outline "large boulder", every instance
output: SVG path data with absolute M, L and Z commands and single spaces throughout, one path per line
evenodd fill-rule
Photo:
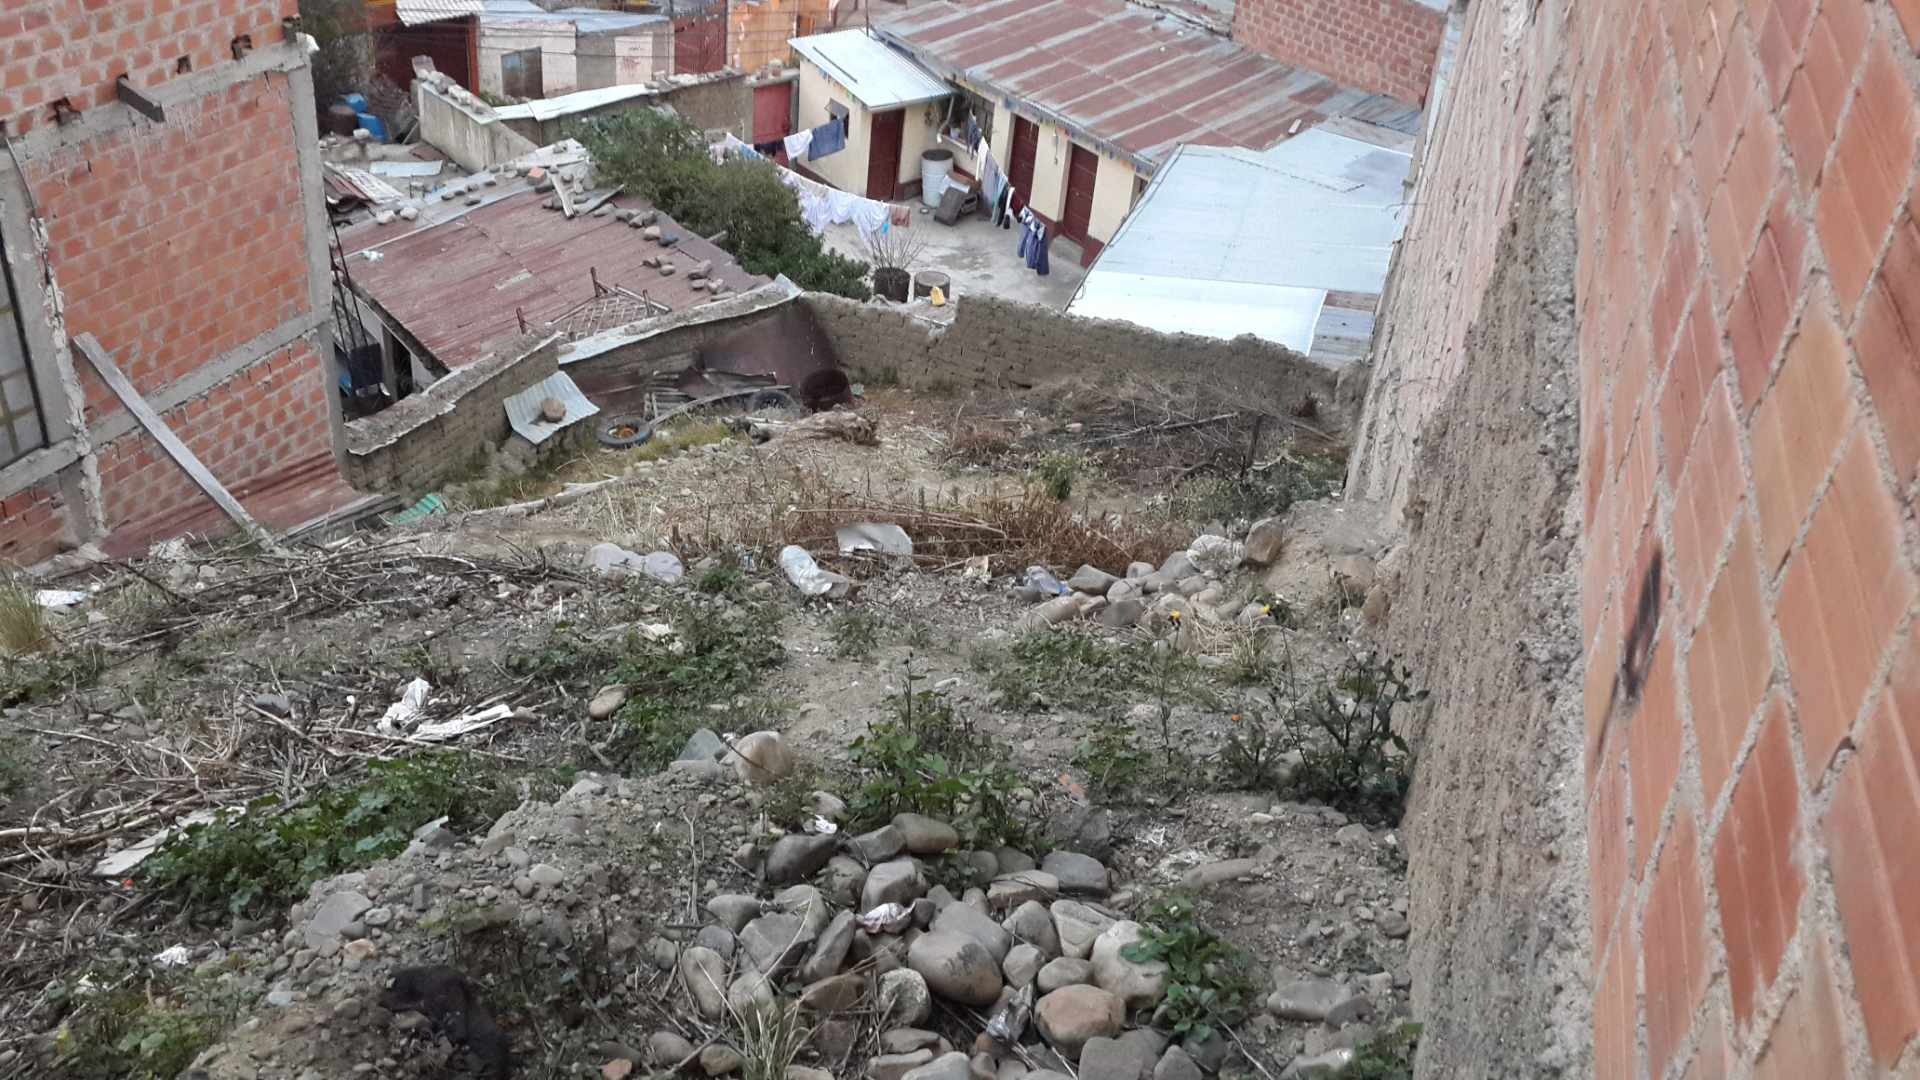
M 824 867 L 837 848 L 837 839 L 830 835 L 813 835 L 787 834 L 776 842 L 766 858 L 765 869 L 767 880 L 774 885 L 788 885 L 805 881 Z
M 1034 1007 L 1034 1020 L 1040 1031 L 1067 1056 L 1074 1057 L 1092 1038 L 1117 1036 L 1125 1026 L 1125 1005 L 1119 997 L 1097 986 L 1075 984 L 1056 989 L 1040 998 Z
M 737 776 L 744 782 L 752 786 L 768 786 L 791 774 L 795 767 L 794 756 L 778 732 L 760 731 L 743 736 L 734 743 L 731 759 Z
M 1144 932 L 1139 923 L 1127 919 L 1114 924 L 1101 933 L 1094 943 L 1091 954 L 1096 984 L 1122 998 L 1131 1009 L 1151 1005 L 1163 995 L 1169 966 L 1163 961 L 1137 961 L 1129 959 L 1124 955 L 1128 947 L 1143 940 Z
M 932 992 L 963 1004 L 984 1007 L 995 1003 L 1003 984 L 999 967 L 995 959 L 979 941 L 968 935 L 952 931 L 929 931 L 914 941 L 908 951 L 908 967 L 923 977 Z

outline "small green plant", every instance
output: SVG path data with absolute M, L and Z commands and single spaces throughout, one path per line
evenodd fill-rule
M 900 640 L 903 645 L 916 652 L 924 652 L 934 647 L 935 633 L 931 624 L 923 619 L 913 617 L 906 620 L 900 631 Z
M 1251 710 L 1230 715 L 1228 732 L 1220 753 L 1219 762 L 1222 782 L 1229 787 L 1240 790 L 1261 791 L 1274 786 L 1282 750 L 1281 741 L 1258 712 Z
M 871 656 L 879 644 L 881 625 L 879 617 L 868 611 L 860 609 L 852 609 L 835 616 L 829 626 L 829 634 L 834 646 L 834 654 L 843 659 L 863 659 Z
M 660 460 L 690 449 L 723 442 L 733 433 L 724 421 L 711 419 L 687 419 L 654 432 L 646 443 L 627 453 L 629 460 L 639 462 Z
M 1136 733 L 1125 719 L 1109 715 L 1092 723 L 1076 747 L 1071 761 L 1087 775 L 1087 792 L 1100 802 L 1110 802 L 1139 785 L 1152 771 L 1153 757 L 1140 743 Z
M 1247 956 L 1199 921 L 1193 899 L 1177 893 L 1151 899 L 1142 913 L 1143 938 L 1121 949 L 1124 958 L 1137 963 L 1163 962 L 1168 966 L 1164 1007 L 1174 1038 L 1208 1039 L 1218 1025 L 1235 1023 L 1244 1017 L 1256 990 Z
M 1013 793 L 1019 778 L 994 755 L 993 746 L 971 723 L 960 718 L 942 692 L 915 688 L 922 677 L 913 673 L 909 664 L 904 685 L 896 701 L 894 720 L 871 724 L 868 731 L 853 742 L 849 756 L 859 784 L 849 800 L 849 814 L 856 828 L 874 828 L 902 812 L 918 813 L 950 822 L 972 846 L 1008 845 L 1018 847 L 1029 839 L 1022 817 L 1013 810 Z
M 87 643 L 53 652 L 20 656 L 0 653 L 0 708 L 32 704 L 57 699 L 63 695 L 96 685 L 108 667 L 107 654 L 98 644 Z
M 369 775 L 359 782 L 322 787 L 294 806 L 280 807 L 272 797 L 256 800 L 241 814 L 222 813 L 215 823 L 189 826 L 140 866 L 139 875 L 149 888 L 178 898 L 197 909 L 245 914 L 281 907 L 301 897 L 312 882 L 401 853 L 419 826 L 444 815 L 455 830 L 484 827 L 513 804 L 514 796 L 494 769 L 457 754 L 431 754 L 402 760 L 369 762 Z
M 1064 453 L 1052 453 L 1041 458 L 1034 467 L 1034 478 L 1052 499 L 1063 502 L 1071 497 L 1076 481 L 1085 464 L 1084 459 L 1077 455 Z
M 569 687 L 582 687 L 618 663 L 620 652 L 614 645 L 588 637 L 577 627 L 562 622 L 550 627 L 544 640 L 530 650 L 513 652 L 506 660 L 505 667 L 510 674 L 520 677 L 532 677 L 541 684 L 558 684 Z
M 1354 1060 L 1340 1073 L 1343 1080 L 1412 1080 L 1415 1055 L 1423 1026 L 1412 1022 L 1404 1022 L 1379 1032 L 1368 1042 L 1357 1049 Z
M 175 987 L 135 977 L 103 991 L 79 993 L 76 984 L 62 984 L 47 1002 L 57 1009 L 72 1009 L 54 1033 L 53 1054 L 63 1074 L 87 1080 L 167 1080 L 183 1074 L 195 1058 L 222 1035 L 238 1017 L 239 1003 L 232 995 L 213 992 L 194 980 Z
M 631 769 L 660 769 L 676 757 L 691 734 L 704 724 L 703 707 L 748 691 L 783 658 L 775 611 L 768 607 L 719 608 L 707 601 L 672 604 L 665 614 L 673 635 L 659 640 L 631 634 L 609 680 L 646 690 L 630 698 L 617 717 L 617 726 L 602 754 L 609 760 Z
M 702 593 L 719 596 L 737 596 L 745 589 L 745 577 L 738 568 L 731 566 L 717 566 L 701 575 L 696 584 L 696 588 Z
M 1352 657 L 1334 679 L 1294 705 L 1288 734 L 1302 760 L 1292 773 L 1288 786 L 1297 796 L 1319 799 L 1345 812 L 1370 821 L 1393 824 L 1399 821 L 1411 781 L 1415 760 L 1406 741 L 1392 729 L 1392 712 L 1397 705 L 1425 701 L 1429 691 L 1412 689 L 1410 670 L 1389 658 L 1383 660 L 1364 654 Z
M 975 650 L 972 659 L 974 668 L 988 675 L 987 685 L 1003 708 L 1025 711 L 1048 706 L 1096 708 L 1141 694 L 1166 702 L 1178 698 L 1202 701 L 1208 697 L 1203 673 L 1190 655 L 1178 651 L 1155 650 L 1146 642 L 1111 643 L 1094 635 L 1069 631 L 1035 630 L 1024 633 L 1006 646 Z
M 750 1009 L 744 1014 L 728 1006 L 737 1027 L 743 1080 L 785 1080 L 791 1067 L 814 1036 L 814 1029 L 805 1023 L 798 1002 L 775 1003 L 772 1008 Z
M 1178 521 L 1210 521 L 1255 520 L 1287 511 L 1294 503 L 1338 495 L 1343 488 L 1347 465 L 1343 454 L 1313 451 L 1289 451 L 1265 469 L 1257 468 L 1235 476 L 1214 475 L 1197 478 L 1181 486 L 1169 500 L 1168 513 Z
M 15 736 L 0 736 L 0 807 L 27 789 L 35 774 L 29 758 L 26 740 Z

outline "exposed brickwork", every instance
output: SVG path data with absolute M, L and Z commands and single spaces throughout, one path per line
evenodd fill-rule
M 312 108 L 304 70 L 277 71 L 300 57 L 279 24 L 297 9 L 293 0 L 18 0 L 0 5 L 0 109 L 46 239 L 46 268 L 64 307 L 64 327 L 36 326 L 39 349 L 60 348 L 65 337 L 92 334 L 134 385 L 216 477 L 240 496 L 295 464 L 308 468 L 332 452 L 331 398 L 311 301 L 307 191 L 303 190 L 301 157 L 318 151 L 298 144 L 299 110 Z M 61 478 L 15 471 L 27 491 L 0 491 L 0 529 L 6 557 L 32 563 L 83 539 L 97 519 L 111 532 L 178 516 L 206 497 L 139 427 L 88 364 L 74 362 L 71 378 L 42 379 L 41 400 L 60 412 L 70 398 L 80 399 L 100 482 L 82 483 L 85 463 L 67 465 Z M 151 122 L 116 101 L 114 81 L 122 75 L 165 101 L 165 122 Z M 54 101 L 78 110 L 70 124 L 55 123 Z M 243 35 L 252 41 L 243 67 L 233 43 Z M 40 357 L 47 372 L 62 361 Z M 8 236 L 27 251 L 25 236 Z
M 1410 104 L 1424 103 L 1447 20 L 1445 12 L 1413 0 L 1240 0 L 1234 8 L 1231 39 L 1287 63 L 1317 71 L 1347 86 L 1387 95 Z
M 1353 490 L 1416 511 L 1425 502 L 1419 465 L 1455 453 L 1432 423 L 1462 379 L 1460 345 L 1490 313 L 1479 261 L 1505 228 L 1506 199 L 1525 169 L 1512 153 L 1530 89 L 1558 67 L 1571 73 L 1580 421 L 1579 517 L 1594 1064 L 1594 1076 L 1785 1077 L 1911 1073 L 1920 1056 L 1920 732 L 1920 531 L 1912 509 L 1920 493 L 1920 97 L 1920 5 L 1839 0 L 1638 0 L 1625 4 L 1560 4 L 1475 4 L 1434 140 L 1423 150 L 1415 206 L 1387 302 Z M 1529 48 L 1526 31 L 1563 13 L 1572 23 L 1542 54 Z
M 232 61 L 234 40 L 246 34 L 257 47 L 282 41 L 281 19 L 297 12 L 295 0 L 11 0 L 0 8 L 0 116 L 16 136 L 53 121 L 52 103 L 63 98 L 80 111 L 114 103 L 116 78 L 124 73 L 135 86 L 152 89 L 179 75 L 183 58 L 194 72 Z

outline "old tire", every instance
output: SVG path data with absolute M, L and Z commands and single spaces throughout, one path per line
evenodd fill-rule
M 625 449 L 642 445 L 650 439 L 652 429 L 642 417 L 634 415 L 617 415 L 601 419 L 594 427 L 595 436 L 600 444 L 611 449 Z

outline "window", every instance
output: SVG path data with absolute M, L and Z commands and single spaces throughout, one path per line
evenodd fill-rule
M 10 464 L 46 444 L 46 433 L 41 418 L 37 391 L 32 372 L 10 272 L 6 277 L 6 293 L 0 300 L 0 468 Z
M 964 88 L 959 88 L 949 100 L 948 112 L 944 130 L 947 138 L 969 148 L 973 145 L 969 133 L 969 125 L 973 126 L 980 138 L 991 141 L 994 110 L 992 104 L 983 97 Z

